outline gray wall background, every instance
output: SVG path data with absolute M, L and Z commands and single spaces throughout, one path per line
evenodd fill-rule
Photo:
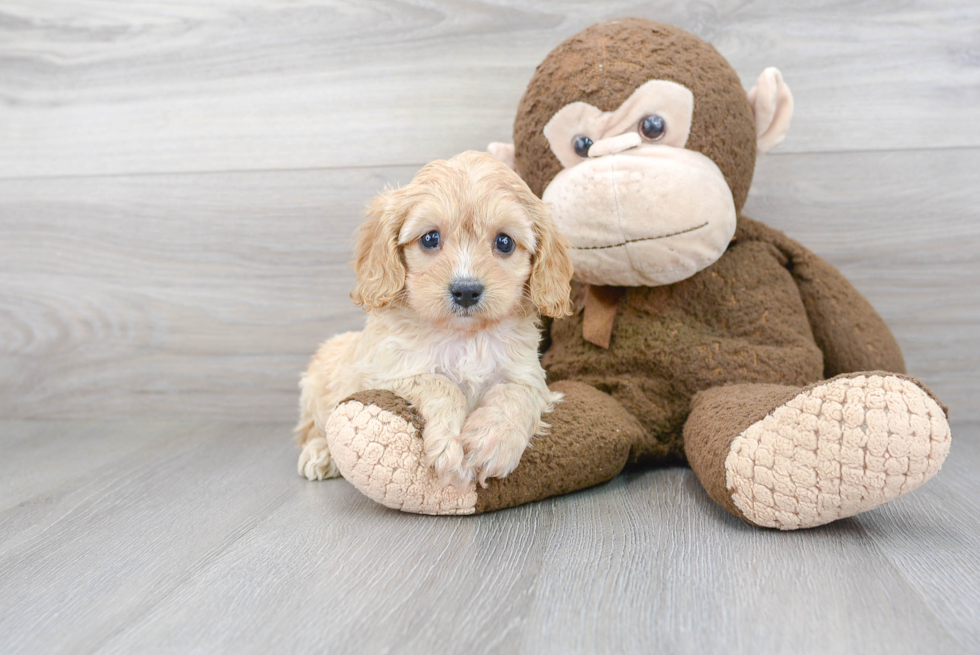
M 108 5 L 90 0 L 0 3 L 0 418 L 185 417 L 288 421 L 295 415 L 298 374 L 320 339 L 361 325 L 363 314 L 349 302 L 351 236 L 366 202 L 385 185 L 405 182 L 425 162 L 510 137 L 514 109 L 535 66 L 561 39 L 595 21 L 633 14 L 677 24 L 711 41 L 733 64 L 748 87 L 768 64 L 781 68 L 798 104 L 790 134 L 780 148 L 760 161 L 746 213 L 788 232 L 838 266 L 886 317 L 904 348 L 910 369 L 938 391 L 958 420 L 980 420 L 980 5 L 962 2 L 750 3 L 603 2 L 357 2 L 154 2 Z

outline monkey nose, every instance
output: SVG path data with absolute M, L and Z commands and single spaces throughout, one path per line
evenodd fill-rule
M 473 279 L 462 279 L 453 281 L 450 286 L 450 290 L 454 304 L 464 308 L 468 308 L 478 303 L 481 295 L 484 289 L 483 285 L 478 281 Z
M 588 154 L 589 158 L 599 157 L 618 153 L 639 146 L 642 142 L 641 136 L 636 132 L 631 132 L 617 136 L 599 140 L 595 142 L 589 147 Z

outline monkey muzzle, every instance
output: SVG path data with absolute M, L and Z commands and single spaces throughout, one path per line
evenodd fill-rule
M 559 172 L 544 191 L 542 198 L 548 204 L 559 228 L 570 240 L 574 248 L 570 253 L 575 270 L 575 278 L 585 283 L 620 286 L 661 286 L 687 279 L 716 261 L 725 251 L 735 231 L 737 214 L 732 193 L 720 169 L 707 157 L 695 151 L 662 145 L 636 144 L 633 135 L 625 134 L 593 144 L 587 160 Z

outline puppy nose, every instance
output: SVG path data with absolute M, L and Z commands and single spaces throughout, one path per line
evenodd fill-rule
M 465 308 L 471 307 L 478 302 L 483 291 L 483 285 L 478 281 L 471 279 L 454 280 L 450 286 L 450 290 L 455 304 Z

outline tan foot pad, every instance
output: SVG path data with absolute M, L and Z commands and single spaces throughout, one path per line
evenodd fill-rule
M 938 472 L 950 449 L 950 430 L 944 411 L 927 392 L 911 381 L 897 376 L 862 376 L 836 378 L 807 389 L 735 438 L 725 462 L 727 487 L 737 508 L 753 524 L 782 529 L 796 529 L 821 525 L 877 507 L 919 487 Z
M 422 439 L 418 429 L 399 415 L 373 404 L 366 405 L 356 400 L 350 400 L 337 407 L 328 420 L 325 429 L 332 457 L 344 478 L 369 498 L 388 507 L 412 513 L 440 515 L 462 515 L 474 513 L 477 500 L 475 484 L 464 490 L 440 483 L 431 468 L 423 463 Z

